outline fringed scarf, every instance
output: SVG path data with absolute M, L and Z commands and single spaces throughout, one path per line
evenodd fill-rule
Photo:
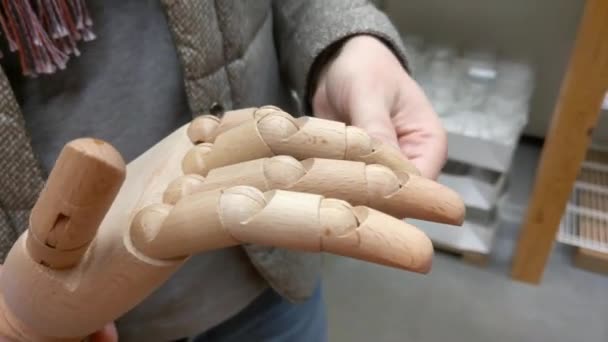
M 41 74 L 52 74 L 58 69 L 63 70 L 71 56 L 79 56 L 80 52 L 77 46 L 77 42 L 94 40 L 95 36 L 91 29 L 92 21 L 84 0 L 0 0 L 0 23 L 2 32 L 8 43 L 8 47 L 11 52 L 17 52 L 23 75 L 35 77 Z

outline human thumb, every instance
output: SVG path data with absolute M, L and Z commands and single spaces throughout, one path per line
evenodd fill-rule
M 398 149 L 399 147 L 396 131 L 391 118 L 390 111 L 381 99 L 374 100 L 374 97 L 366 97 L 359 97 L 365 99 L 354 101 L 350 107 L 349 113 L 351 125 L 358 127 L 362 129 L 371 136 Z

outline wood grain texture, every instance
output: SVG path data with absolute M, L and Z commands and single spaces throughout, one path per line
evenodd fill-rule
M 305 159 L 314 156 L 321 158 L 336 159 L 344 159 L 346 147 L 346 126 L 343 122 L 325 120 L 309 117 L 303 117 L 296 119 L 286 113 L 273 113 L 263 117 L 257 121 L 257 126 L 261 136 L 271 149 L 275 155 L 291 155 L 298 159 Z
M 189 138 L 193 143 L 197 144 L 201 143 L 210 142 L 215 138 L 215 135 L 221 122 L 219 118 L 212 115 L 208 114 L 206 115 L 201 115 L 194 119 L 188 127 L 187 133 Z
M 68 268 L 77 264 L 95 235 L 100 224 L 110 207 L 124 180 L 126 166 L 121 156 L 111 145 L 99 140 L 85 138 L 72 141 L 63 148 L 33 209 L 30 218 L 30 233 L 28 237 L 28 248 L 31 256 L 39 263 L 55 268 Z
M 0 329 L 10 329 L 0 333 L 7 336 L 27 336 L 30 341 L 55 341 L 59 339 L 81 338 L 99 329 L 135 306 L 171 276 L 182 264 L 185 259 L 171 260 L 157 260 L 150 258 L 133 248 L 128 233 L 132 219 L 144 207 L 162 202 L 163 191 L 171 181 L 181 174 L 181 161 L 192 145 L 186 134 L 185 125 L 128 165 L 125 181 L 109 211 L 101 223 L 97 235 L 79 263 L 69 270 L 55 270 L 41 265 L 30 257 L 26 244 L 28 233 L 22 235 L 7 256 L 0 280 L 0 287 L 5 305 L 4 317 L 9 316 L 16 324 L 0 325 Z
M 397 149 L 372 138 L 362 130 L 337 121 L 308 117 L 295 118 L 288 113 L 277 111 L 272 107 L 253 112 L 251 119 L 243 121 L 218 135 L 212 144 L 203 144 L 206 149 L 195 148 L 184 162 L 184 172 L 205 175 L 212 169 L 250 160 L 281 155 L 290 155 L 299 160 L 314 158 L 361 161 L 370 164 L 382 164 L 397 172 L 420 175 L 414 165 Z M 192 133 L 193 142 L 199 141 L 199 134 Z
M 160 220 L 148 232 L 138 226 L 131 232 L 132 240 L 137 249 L 154 258 L 173 258 L 239 244 L 251 243 L 309 252 L 328 252 L 418 273 L 427 273 L 430 269 L 433 252 L 432 244 L 423 232 L 403 221 L 381 212 L 362 206 L 353 207 L 344 200 L 325 198 L 318 194 L 278 190 L 263 192 L 256 188 L 248 186 L 235 186 L 226 189 L 204 192 L 182 198 L 164 220 Z
M 245 108 L 226 112 L 221 118 L 211 115 L 203 115 L 194 119 L 188 130 L 188 137 L 195 143 L 213 143 L 218 136 L 226 131 L 236 127 L 247 121 L 263 116 L 270 113 L 281 112 L 280 108 L 269 105 L 267 106 Z
M 52 200 L 40 198 L 46 209 L 37 211 L 36 226 L 57 220 L 39 219 L 65 212 L 71 217 L 78 217 L 78 211 L 65 211 L 76 208 L 87 212 L 78 223 L 85 226 L 83 237 L 68 229 L 69 240 L 49 229 L 31 230 L 22 235 L 8 254 L 0 280 L 0 335 L 39 342 L 81 339 L 119 317 L 142 301 L 163 283 L 194 253 L 245 243 L 253 243 L 305 251 L 333 253 L 419 273 L 429 272 L 433 251 L 432 244 L 422 231 L 382 211 L 407 210 L 454 218 L 462 214 L 458 205 L 446 212 L 434 209 L 462 201 L 437 187 L 434 182 L 380 165 L 367 165 L 361 161 L 308 159 L 301 161 L 289 156 L 276 156 L 260 133 L 258 123 L 263 121 L 286 128 L 283 113 L 270 106 L 253 111 L 253 119 L 242 121 L 218 136 L 212 144 L 204 143 L 194 146 L 190 126 L 183 126 L 127 165 L 124 182 L 105 217 L 95 214 L 110 202 L 109 197 L 92 195 L 114 188 L 120 177 L 118 158 L 106 155 L 102 159 L 108 162 L 92 169 L 79 162 L 64 168 L 58 163 L 66 193 L 55 191 L 49 193 L 63 195 Z M 348 151 L 364 154 L 374 147 L 368 135 L 348 146 L 348 132 L 359 132 L 334 123 L 324 128 L 322 120 L 307 128 L 297 127 L 297 144 L 304 144 L 310 139 L 316 146 L 308 150 L 331 156 L 345 155 Z M 69 269 L 53 269 L 32 258 L 31 250 L 40 247 L 29 235 L 46 236 L 46 241 L 69 247 L 65 253 L 78 261 Z M 324 196 L 324 192 L 381 208 L 376 210 L 363 205 L 355 206 L 343 200 Z M 106 181 L 88 183 L 83 174 L 94 173 L 109 175 Z M 326 146 L 324 142 L 341 148 L 340 154 Z M 99 218 L 101 223 L 95 236 L 94 227 Z M 245 160 L 248 166 L 231 165 Z M 205 184 L 213 184 L 214 189 L 205 188 Z M 87 211 L 89 203 L 96 211 Z
M 177 180 L 168 190 L 172 195 L 220 189 L 238 185 L 252 186 L 264 191 L 276 189 L 319 194 L 331 198 L 342 199 L 354 205 L 365 205 L 398 218 L 414 218 L 455 225 L 459 225 L 463 222 L 465 210 L 463 201 L 455 191 L 436 182 L 417 175 L 396 173 L 386 166 L 377 164 L 367 165 L 363 162 L 320 158 L 311 158 L 300 161 L 290 156 L 278 156 L 247 161 L 210 170 L 207 177 L 194 178 L 186 176 Z
M 220 167 L 250 160 L 273 156 L 274 154 L 260 135 L 255 120 L 249 120 L 242 124 L 221 134 L 216 138 L 214 143 L 205 145 L 212 147 L 207 151 L 201 151 L 196 157 L 196 167 L 188 167 L 184 168 L 184 173 L 196 173 L 205 176 L 211 170 Z M 194 164 L 184 159 L 184 166 Z
M 535 284 L 540 283 L 567 200 L 572 190 L 578 171 L 586 153 L 591 133 L 596 123 L 602 101 L 608 87 L 608 10 L 608 1 L 600 0 L 588 0 L 583 15 L 567 72 L 563 81 L 560 95 L 545 142 L 534 186 L 513 262 L 511 275 L 514 279 Z

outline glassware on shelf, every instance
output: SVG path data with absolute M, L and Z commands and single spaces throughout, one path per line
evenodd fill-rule
M 496 85 L 496 91 L 508 98 L 520 103 L 528 103 L 532 95 L 534 83 L 534 77 L 532 69 L 530 65 L 522 62 L 503 60 L 497 65 L 498 76 L 499 74 Z
M 499 142 L 506 144 L 513 144 L 517 142 L 518 134 L 528 122 L 529 105 L 533 90 L 534 82 L 533 72 L 531 66 L 525 63 L 506 60 L 501 60 L 497 66 L 498 75 L 496 84 L 494 90 L 488 99 L 486 106 L 488 113 L 492 114 L 496 123 L 494 130 L 495 139 Z
M 405 37 L 404 41 L 416 80 L 424 90 L 447 131 L 469 137 L 510 145 L 516 143 L 523 128 L 527 123 L 530 101 L 534 87 L 534 75 L 530 64 L 499 58 L 494 52 L 485 50 L 471 50 L 462 52 L 452 46 L 436 44 L 429 44 L 420 37 L 414 35 Z
M 496 57 L 493 53 L 485 51 L 472 51 L 464 54 L 462 58 L 458 60 L 458 70 L 460 75 L 458 85 L 455 96 L 454 110 L 471 110 L 477 112 L 483 112 L 485 108 L 485 102 L 489 95 L 493 90 L 497 75 L 496 64 Z
M 439 115 L 444 116 L 449 114 L 449 109 L 452 105 L 454 100 L 454 92 L 457 82 L 457 72 L 454 66 L 456 58 L 456 50 L 448 46 L 435 45 L 428 48 L 424 54 L 426 63 L 424 68 L 425 73 L 421 79 L 420 83 Z

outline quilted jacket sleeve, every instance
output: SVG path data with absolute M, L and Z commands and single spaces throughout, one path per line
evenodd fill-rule
M 302 101 L 306 112 L 310 111 L 310 100 L 318 71 L 323 65 L 339 48 L 342 42 L 355 35 L 364 34 L 372 35 L 383 41 L 397 56 L 406 70 L 409 71 L 403 43 L 398 32 L 385 14 L 368 1 L 358 0 L 274 0 L 273 5 L 273 13 L 275 20 L 275 37 L 282 70 L 285 76 Z

